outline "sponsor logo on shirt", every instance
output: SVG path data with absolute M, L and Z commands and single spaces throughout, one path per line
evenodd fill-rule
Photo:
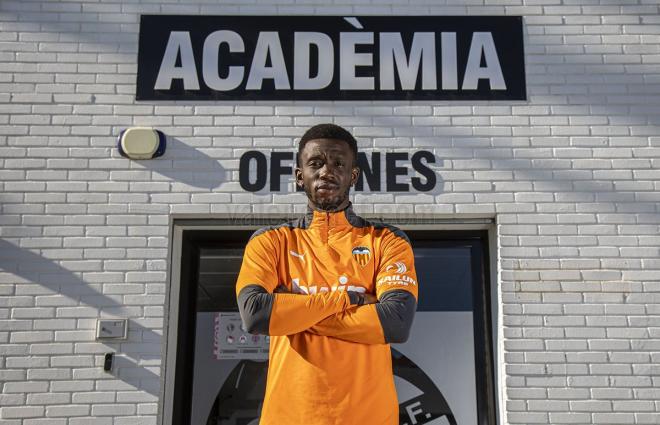
M 342 275 L 338 280 L 339 284 L 331 286 L 321 285 L 307 285 L 301 284 L 299 278 L 292 278 L 291 290 L 293 293 L 304 294 L 311 294 L 324 293 L 347 290 L 362 293 L 366 293 L 366 287 L 351 285 L 346 285 L 348 280 Z
M 391 264 L 386 267 L 386 271 L 388 271 L 395 268 L 397 273 L 401 274 L 406 273 L 407 269 L 406 265 L 402 262 L 396 262 L 393 264 Z
M 352 256 L 359 265 L 363 267 L 369 262 L 371 255 L 369 248 L 362 246 L 358 246 L 353 248 L 352 252 Z
M 406 275 L 396 274 L 392 274 L 394 275 L 389 275 L 381 277 L 377 282 L 377 286 L 385 285 L 392 286 L 407 286 L 410 284 L 416 286 L 417 282 L 412 278 Z
M 304 257 L 305 254 L 301 254 L 292 250 L 290 250 L 289 253 L 294 257 L 300 258 L 300 259 L 303 263 L 305 262 Z

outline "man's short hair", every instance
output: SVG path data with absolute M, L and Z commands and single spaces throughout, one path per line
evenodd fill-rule
M 330 139 L 341 140 L 347 143 L 353 154 L 354 160 L 354 164 L 357 163 L 357 158 L 358 152 L 356 139 L 345 129 L 335 124 L 326 123 L 316 125 L 308 129 L 303 135 L 300 140 L 298 148 L 298 165 L 300 165 L 300 157 L 306 143 L 311 140 L 320 139 Z

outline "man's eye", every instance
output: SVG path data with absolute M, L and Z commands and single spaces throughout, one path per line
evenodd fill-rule
M 310 167 L 317 168 L 321 166 L 321 162 L 319 161 L 310 161 L 308 164 Z

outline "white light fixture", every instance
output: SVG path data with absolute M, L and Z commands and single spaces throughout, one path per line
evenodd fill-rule
M 150 159 L 158 157 L 164 154 L 166 147 L 166 137 L 161 131 L 148 127 L 134 127 L 123 130 L 119 135 L 117 144 L 120 155 L 132 159 Z

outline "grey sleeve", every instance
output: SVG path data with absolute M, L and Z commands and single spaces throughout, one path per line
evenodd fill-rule
M 268 335 L 269 331 L 269 325 L 274 299 L 274 295 L 267 292 L 266 289 L 257 284 L 245 286 L 239 293 L 237 298 L 239 310 L 243 325 L 248 333 Z
M 379 299 L 379 302 L 375 304 L 377 313 L 383 330 L 386 343 L 404 343 L 408 338 L 410 329 L 412 325 L 416 309 L 417 303 L 415 298 L 410 292 L 402 290 L 393 290 L 385 292 Z

